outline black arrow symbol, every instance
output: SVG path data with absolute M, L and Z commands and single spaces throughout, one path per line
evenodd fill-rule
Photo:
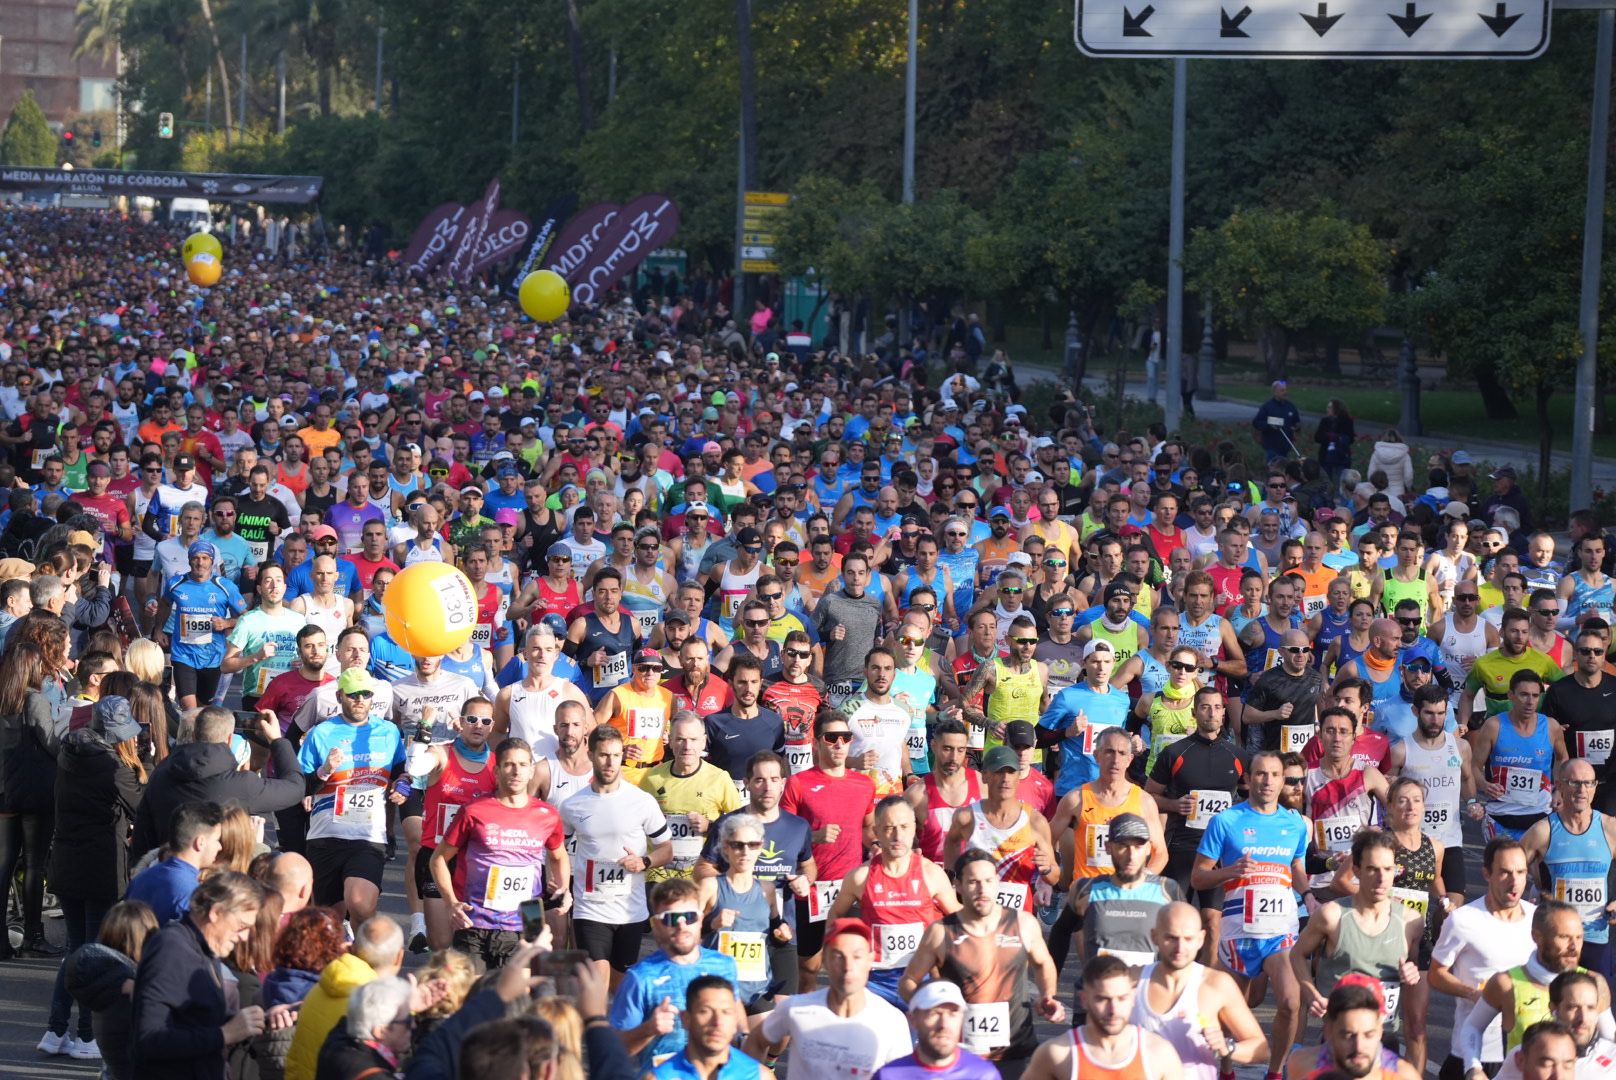
M 1136 16 L 1124 6 L 1123 34 L 1127 37 L 1146 37 L 1153 36 L 1142 25 L 1154 14 L 1154 7 L 1147 4 Z
M 1247 6 L 1242 8 L 1237 14 L 1232 17 L 1225 10 L 1220 7 L 1221 24 L 1220 36 L 1227 38 L 1246 38 L 1250 36 L 1241 29 L 1241 24 L 1251 13 L 1251 8 Z
M 1494 15 L 1479 14 L 1479 16 L 1494 33 L 1498 37 L 1502 37 L 1519 19 L 1522 15 L 1516 14 L 1512 15 L 1506 14 L 1506 5 L 1502 3 L 1497 3 Z
M 1318 36 L 1323 37 L 1342 16 L 1338 14 L 1333 16 L 1328 14 L 1327 2 L 1320 2 L 1317 6 L 1317 15 L 1309 15 L 1305 13 L 1299 13 L 1304 20 L 1311 26 Z
M 1405 4 L 1405 13 L 1401 16 L 1389 13 L 1389 18 L 1409 37 L 1413 36 L 1430 17 L 1430 13 L 1422 15 L 1416 14 L 1416 5 L 1413 1 Z

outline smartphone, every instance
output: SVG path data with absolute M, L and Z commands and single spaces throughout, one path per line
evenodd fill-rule
M 545 926 L 544 910 L 542 900 L 536 898 L 522 901 L 518 904 L 518 912 L 522 921 L 522 938 L 530 941 L 536 939 L 542 932 Z
M 582 950 L 558 950 L 536 956 L 531 968 L 533 974 L 552 979 L 556 996 L 575 999 L 578 991 L 575 970 L 578 964 L 587 962 L 588 954 Z
M 259 714 L 253 711 L 241 710 L 234 710 L 233 715 L 235 719 L 235 732 L 248 742 L 261 746 L 268 746 L 259 731 Z

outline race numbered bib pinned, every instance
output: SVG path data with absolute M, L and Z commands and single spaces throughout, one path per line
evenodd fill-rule
M 1426 890 L 1398 887 L 1394 887 L 1391 891 L 1392 898 L 1423 916 L 1427 915 L 1430 902 L 1430 893 Z
M 385 788 L 373 785 L 341 785 L 336 788 L 333 813 L 336 821 L 342 824 L 370 826 L 380 815 Z
M 998 905 L 1012 910 L 1023 911 L 1027 910 L 1029 895 L 1028 885 L 1024 883 L 999 881 L 995 888 L 995 900 Z
M 985 750 L 986 730 L 985 726 L 969 723 L 967 727 L 967 748 L 971 750 Z
M 1334 817 L 1319 820 L 1315 822 L 1316 833 L 1318 846 L 1326 851 L 1337 852 L 1350 850 L 1355 836 L 1363 827 L 1363 823 L 1356 818 L 1346 817 Z
M 881 924 L 876 927 L 878 952 L 876 967 L 884 969 L 903 968 L 918 949 L 926 925 L 921 923 L 905 923 L 901 924 Z
M 1437 805 L 1427 805 L 1423 812 L 1422 823 L 1423 829 L 1428 832 L 1437 832 L 1446 828 L 1453 816 L 1454 807 L 1450 804 L 1444 803 Z
M 582 878 L 584 894 L 604 899 L 623 897 L 629 895 L 632 875 L 619 863 L 606 861 L 585 860 L 585 872 Z
M 1280 744 L 1282 753 L 1300 753 L 1315 734 L 1315 726 L 1310 724 L 1302 725 L 1282 724 L 1280 729 L 1281 735 Z
M 1195 789 L 1188 793 L 1195 800 L 1192 814 L 1184 820 L 1188 827 L 1199 830 L 1205 830 L 1214 815 L 1232 807 L 1234 798 L 1230 792 L 1218 790 Z
M 637 611 L 633 615 L 641 640 L 649 640 L 653 630 L 661 621 L 662 613 L 659 608 L 648 611 Z
M 1011 1040 L 1009 1002 L 988 1002 L 967 1005 L 962 1032 L 962 1040 L 969 1051 L 983 1057 L 1008 1047 Z
M 1601 765 L 1607 762 L 1616 744 L 1616 729 L 1576 732 L 1577 756 L 1586 759 L 1590 764 Z
M 601 663 L 596 683 L 597 688 L 601 688 L 615 686 L 627 679 L 629 674 L 629 656 L 627 652 L 621 652 L 608 655 Z
M 1512 767 L 1504 767 L 1502 782 L 1506 795 L 1536 795 L 1543 790 L 1543 773 L 1536 769 Z
M 661 710 L 651 709 L 629 709 L 627 713 L 628 734 L 630 738 L 653 741 L 659 740 L 663 737 L 665 718 Z
M 1244 887 L 1241 897 L 1241 926 L 1246 935 L 1254 937 L 1273 937 L 1288 934 L 1294 931 L 1296 920 L 1293 891 L 1288 887 L 1276 884 L 1258 884 Z
M 763 932 L 742 932 L 730 930 L 721 930 L 718 936 L 718 951 L 733 958 L 736 962 L 738 979 L 743 982 L 760 982 L 768 978 L 765 936 Z
M 926 731 L 923 727 L 918 729 L 911 727 L 906 736 L 906 742 L 907 754 L 911 760 L 924 760 L 928 752 L 927 736 Z
M 1087 824 L 1085 831 L 1085 862 L 1088 867 L 1110 869 L 1114 868 L 1114 863 L 1106 846 L 1109 836 L 1110 822 Z
M 700 855 L 705 839 L 704 835 L 696 830 L 684 814 L 674 814 L 668 817 L 668 821 L 673 853 L 672 864 L 674 868 L 687 869 L 693 867 Z
M 494 863 L 489 868 L 483 904 L 490 911 L 509 913 L 517 911 L 520 903 L 534 896 L 536 880 L 536 866 L 504 866 Z
M 1606 901 L 1606 881 L 1603 876 L 1595 877 L 1571 877 L 1557 878 L 1554 883 L 1554 899 L 1572 905 L 1585 920 L 1603 915 Z
M 1401 983 L 1397 981 L 1381 981 L 1384 1000 L 1384 1016 L 1389 1019 L 1397 1013 L 1401 995 Z
M 211 643 L 214 635 L 214 618 L 211 614 L 203 615 L 181 613 L 180 619 L 180 640 L 183 645 L 206 645 Z
M 788 745 L 785 749 L 785 757 L 790 774 L 800 773 L 812 767 L 813 763 L 812 745 L 804 744 L 802 745 Z
M 493 627 L 489 624 L 479 623 L 474 626 L 471 637 L 471 641 L 480 647 L 485 649 L 491 647 L 493 635 Z
M 268 541 L 247 541 L 249 552 L 250 562 L 255 565 L 263 564 L 269 557 L 270 546 Z
M 462 808 L 460 805 L 441 801 L 438 805 L 438 820 L 435 833 L 435 845 L 441 845 L 454 821 Z
M 809 920 L 812 924 L 825 922 L 841 891 L 842 879 L 815 881 L 807 899 L 809 911 Z

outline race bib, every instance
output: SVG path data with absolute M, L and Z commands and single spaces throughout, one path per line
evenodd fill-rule
M 1396 1015 L 1400 1001 L 1401 991 L 1401 981 L 1381 981 L 1384 998 L 1384 1014 L 1388 1019 Z
M 1327 596 L 1310 596 L 1304 598 L 1304 617 L 1310 619 L 1324 610 L 1327 605 Z
M 630 892 L 632 875 L 617 862 L 586 860 L 583 878 L 585 894 L 605 899 L 627 896 Z
M 802 772 L 812 767 L 813 761 L 812 747 L 809 743 L 801 745 L 789 745 L 785 747 L 785 756 L 789 772 L 793 774 Z
M 986 730 L 985 726 L 967 723 L 968 749 L 979 751 L 985 749 Z
M 1097 951 L 1097 955 L 1108 956 L 1113 956 L 1122 960 L 1131 967 L 1138 968 L 1149 964 L 1155 961 L 1156 957 L 1152 952 L 1124 950 L 1101 947 Z
M 1296 921 L 1293 892 L 1289 887 L 1273 884 L 1261 884 L 1246 887 L 1242 892 L 1242 929 L 1246 935 L 1254 937 L 1273 937 L 1292 933 Z
M 856 680 L 846 680 L 828 684 L 825 693 L 826 702 L 833 707 L 839 706 L 855 693 Z
M 336 788 L 334 804 L 334 818 L 338 823 L 354 825 L 369 826 L 380 816 L 385 788 L 372 785 L 359 786 L 351 785 L 341 785 Z
M 1000 881 L 996 886 L 995 893 L 995 900 L 998 905 L 1014 910 L 1021 911 L 1026 910 L 1029 897 L 1029 889 L 1026 883 Z
M 438 804 L 438 819 L 435 836 L 435 845 L 442 843 L 462 807 L 457 804 L 444 802 Z
M 1449 804 L 1443 804 L 1434 806 L 1428 804 L 1424 811 L 1422 821 L 1425 831 L 1434 832 L 1444 829 L 1450 821 L 1453 807 Z
M 1430 898 L 1430 893 L 1426 890 L 1394 887 L 1391 892 L 1392 898 L 1400 902 L 1405 906 L 1424 916 L 1428 913 Z
M 653 630 L 660 622 L 662 613 L 657 610 L 635 612 L 633 615 L 641 640 L 648 640 Z
M 517 911 L 519 903 L 534 897 L 536 878 L 536 866 L 502 866 L 494 863 L 489 869 L 484 899 L 484 907 L 491 911 L 508 913 Z
M 1353 839 L 1363 826 L 1359 819 L 1346 817 L 1336 817 L 1318 820 L 1315 824 L 1318 846 L 1326 851 L 1337 852 L 1350 850 Z
M 479 623 L 472 630 L 471 641 L 482 648 L 490 648 L 492 641 L 492 625 Z
M 970 1052 L 985 1056 L 1008 1047 L 1011 1040 L 1009 1009 L 1009 1002 L 989 1002 L 966 1005 L 962 1034 L 962 1041 Z
M 1114 864 L 1106 845 L 1109 833 L 1110 822 L 1087 825 L 1085 831 L 1085 864 L 1092 868 L 1112 869 Z
M 32 468 L 36 471 L 42 470 L 45 463 L 56 451 L 54 447 L 48 447 L 43 449 L 35 449 L 32 458 Z
M 1213 816 L 1232 807 L 1233 797 L 1229 791 L 1196 789 L 1188 793 L 1196 801 L 1192 814 L 1184 820 L 1188 827 L 1204 831 Z
M 907 923 L 903 924 L 882 924 L 876 927 L 878 934 L 878 959 L 876 967 L 883 969 L 903 968 L 917 950 L 925 927 L 924 923 Z
M 763 932 L 745 932 L 722 930 L 718 936 L 718 951 L 733 958 L 736 962 L 738 980 L 742 982 L 760 982 L 768 978 L 765 936 Z
M 1535 796 L 1543 790 L 1542 773 L 1535 769 L 1507 767 L 1503 770 L 1503 785 L 1506 795 L 1516 795 Z
M 1616 743 L 1616 730 L 1606 729 L 1594 731 L 1580 731 L 1576 733 L 1577 755 L 1596 765 L 1601 765 L 1607 762 Z
M 255 565 L 264 563 L 268 559 L 270 546 L 268 541 L 247 541 L 249 552 L 250 562 Z
M 601 688 L 615 686 L 627 679 L 629 674 L 629 657 L 627 652 L 608 654 L 601 664 L 596 682 L 597 688 Z
M 214 635 L 214 623 L 212 615 L 202 615 L 182 614 L 180 618 L 181 643 L 189 645 L 207 645 L 211 643 Z
M 842 878 L 833 880 L 816 880 L 807 899 L 809 911 L 809 921 L 813 923 L 825 922 L 840 893 L 842 886 Z
M 906 736 L 906 745 L 908 756 L 913 760 L 925 760 L 928 751 L 927 736 L 925 728 L 917 729 L 911 728 Z
M 688 869 L 694 866 L 700 855 L 705 837 L 697 831 L 683 814 L 673 814 L 668 820 L 673 852 L 671 868 Z
M 1281 724 L 1280 750 L 1285 753 L 1301 753 L 1314 734 L 1314 724 L 1299 725 Z
M 1586 920 L 1603 915 L 1606 902 L 1606 878 L 1600 877 L 1557 878 L 1554 883 L 1554 898 L 1573 906 Z
M 746 589 L 741 591 L 727 591 L 722 594 L 721 607 L 721 612 L 724 619 L 732 621 L 747 593 Z
M 627 714 L 629 738 L 655 741 L 660 740 L 663 735 L 665 717 L 660 710 L 648 709 L 630 709 Z

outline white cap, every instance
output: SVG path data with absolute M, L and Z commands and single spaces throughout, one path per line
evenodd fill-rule
M 963 1011 L 967 1007 L 961 990 L 955 983 L 944 980 L 933 980 L 921 986 L 909 1002 L 909 1012 L 925 1011 L 942 1006 L 952 1006 Z
M 1095 638 L 1089 641 L 1085 646 L 1083 652 L 1083 658 L 1086 659 L 1095 652 L 1102 649 L 1115 655 L 1115 651 L 1111 643 L 1103 639 Z

